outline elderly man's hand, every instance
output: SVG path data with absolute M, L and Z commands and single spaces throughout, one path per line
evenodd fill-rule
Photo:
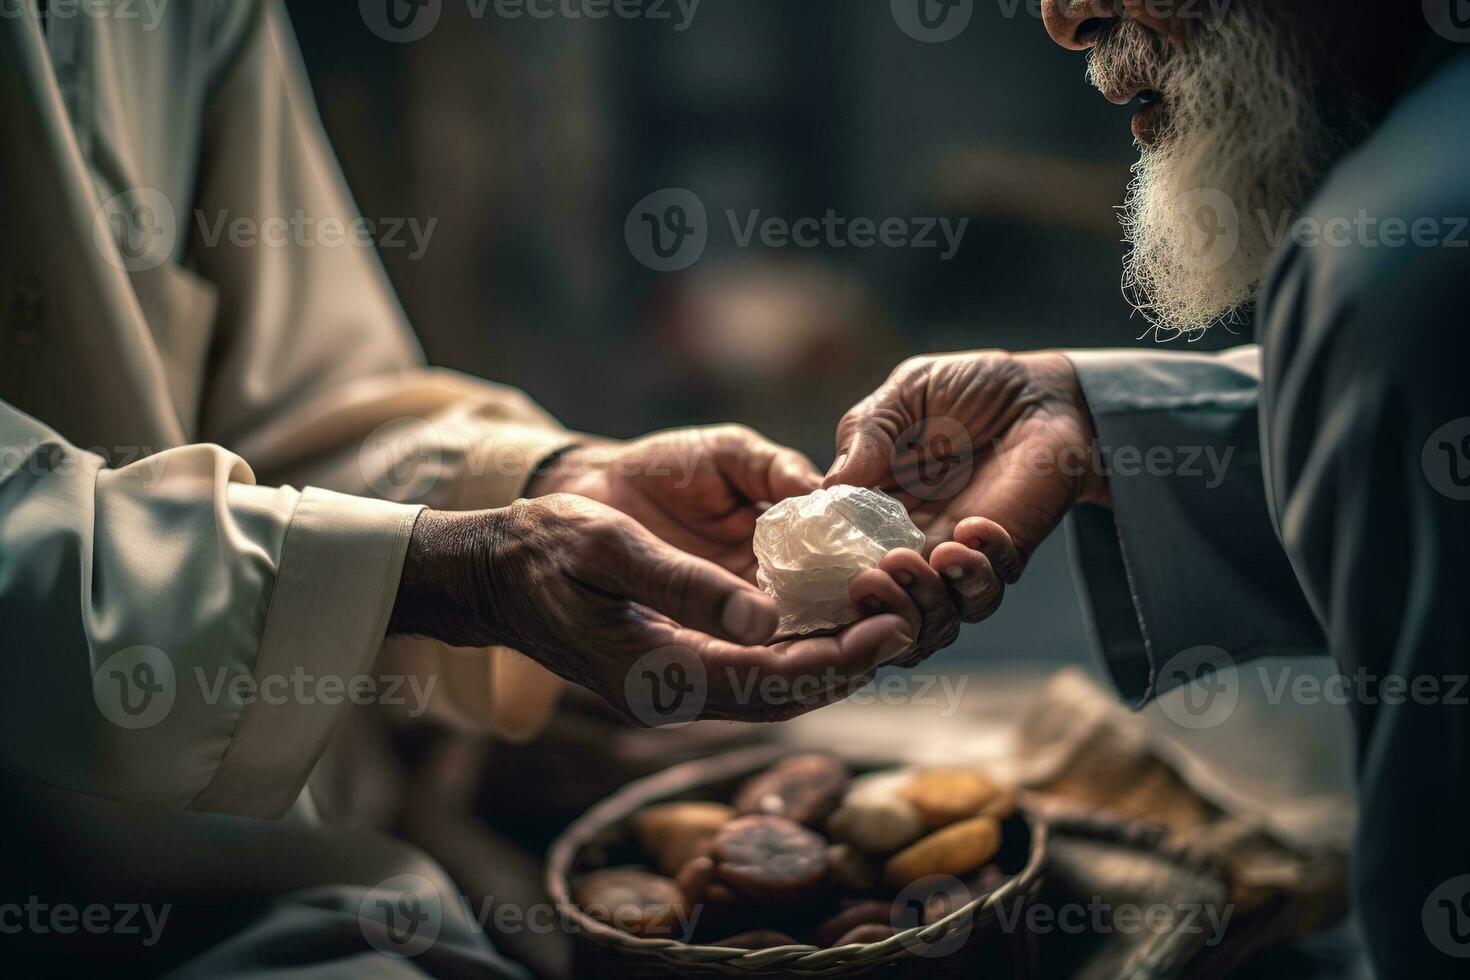
M 416 523 L 389 632 L 430 636 L 458 646 L 510 645 L 564 678 L 586 686 L 639 723 L 650 725 L 699 717 L 756 720 L 784 719 L 844 697 L 869 679 L 879 666 L 911 652 L 917 624 L 895 615 L 880 615 L 857 622 L 837 635 L 768 645 L 778 619 L 773 601 L 733 572 L 670 546 L 624 514 L 585 498 L 557 493 L 496 510 L 465 513 L 424 511 Z M 668 713 L 661 692 L 644 687 L 645 678 L 676 680 L 678 700 L 693 695 L 688 711 Z M 887 600 L 896 606 L 908 600 L 894 583 Z
M 526 496 L 535 497 L 557 492 L 578 494 L 624 512 L 675 548 L 709 560 L 753 582 L 756 564 L 751 544 L 756 521 L 765 505 L 818 489 L 822 476 L 808 458 L 794 450 L 776 445 L 746 426 L 726 426 L 672 430 L 621 443 L 600 442 L 576 448 L 562 456 L 528 487 Z
M 823 485 L 850 484 L 883 488 L 903 500 L 926 539 L 927 564 L 911 551 L 892 552 L 881 565 L 907 589 L 924 618 L 912 664 L 953 640 L 960 620 L 975 622 L 990 616 L 1001 604 L 1006 584 L 1017 581 L 1031 553 L 1077 501 L 1107 502 L 1107 483 L 1093 464 L 1095 431 L 1071 361 L 1056 353 L 1012 354 L 993 351 L 919 357 L 902 363 L 879 389 L 844 415 L 837 432 L 837 460 Z

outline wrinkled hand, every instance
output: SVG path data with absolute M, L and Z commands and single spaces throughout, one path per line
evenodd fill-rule
M 1001 604 L 1006 586 L 1017 581 L 1034 550 L 1077 501 L 1107 502 L 1106 481 L 1092 464 L 1095 430 L 1074 370 L 1068 358 L 1056 353 L 1020 354 L 991 351 L 920 357 L 902 363 L 876 392 L 845 414 L 837 431 L 837 460 L 823 485 L 850 484 L 882 488 L 901 499 L 926 537 L 923 556 L 907 550 L 890 553 L 880 567 L 904 586 L 923 616 L 913 664 L 951 642 L 961 622 L 977 622 L 990 616 Z
M 778 621 L 774 601 L 728 570 L 674 548 L 622 513 L 584 498 L 558 493 L 497 510 L 465 513 L 424 511 L 415 526 L 389 633 L 428 635 L 457 646 L 510 645 L 564 678 L 587 687 L 640 724 L 660 723 L 629 700 L 630 676 L 646 655 L 675 650 L 683 672 L 700 686 L 699 717 L 751 720 L 782 720 L 849 695 L 883 664 L 912 650 L 914 626 L 897 615 L 881 615 L 860 621 L 834 636 L 767 645 Z
M 757 564 L 751 545 L 756 522 L 766 505 L 816 490 L 821 484 L 821 474 L 805 455 L 774 443 L 744 425 L 664 431 L 625 443 L 598 443 L 570 451 L 528 489 L 528 495 L 556 492 L 574 493 L 618 509 L 674 547 L 717 564 L 753 583 Z M 855 607 L 870 615 L 888 612 L 903 616 L 917 632 L 922 616 L 908 595 L 888 574 L 869 573 L 854 581 L 850 594 Z
M 808 458 L 794 450 L 776 445 L 746 426 L 728 425 L 661 432 L 625 443 L 598 443 L 573 449 L 536 480 L 526 493 L 530 497 L 559 492 L 578 494 L 624 512 L 672 546 L 715 563 L 753 582 L 756 564 L 751 545 L 755 524 L 765 505 L 818 489 L 822 476 Z

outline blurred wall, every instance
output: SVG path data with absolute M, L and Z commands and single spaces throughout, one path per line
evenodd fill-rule
M 1110 209 L 1122 199 L 1133 154 L 1126 112 L 1109 107 L 1084 83 L 1082 60 L 1053 46 L 1025 1 L 977 0 L 969 27 L 946 43 L 923 43 L 903 31 L 886 1 L 702 0 L 687 24 L 672 1 L 673 20 L 503 17 L 494 3 L 444 0 L 434 30 L 411 43 L 388 42 L 338 5 L 289 1 L 326 124 L 365 215 L 436 221 L 427 251 L 385 250 L 383 260 L 433 361 L 522 386 L 572 427 L 619 436 L 695 422 L 740 419 L 829 463 L 837 417 L 909 353 L 962 348 L 1156 344 L 1119 295 L 1119 230 Z M 1085 659 L 1082 629 L 1060 543 L 1052 542 L 986 628 L 967 630 L 951 662 L 970 657 Z M 946 262 L 934 248 L 741 248 L 723 216 L 732 209 L 741 217 L 942 218 L 969 221 L 958 252 Z M 623 237 L 631 207 L 668 186 L 692 189 L 709 210 L 710 244 L 702 259 L 685 271 L 660 274 L 640 264 Z

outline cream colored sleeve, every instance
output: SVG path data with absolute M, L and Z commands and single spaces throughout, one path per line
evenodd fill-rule
M 267 0 L 227 62 L 208 107 L 196 223 L 189 249 L 194 265 L 219 293 L 209 386 L 204 394 L 202 437 L 228 446 L 250 462 L 263 481 L 326 487 L 345 493 L 460 511 L 504 506 L 520 496 L 537 464 L 575 438 L 521 391 L 451 371 L 428 368 L 372 245 L 337 229 L 365 228 L 319 120 L 291 29 L 279 1 Z M 521 737 L 532 733 L 548 716 L 561 686 L 554 676 L 505 652 L 455 651 L 431 641 L 397 639 L 387 652 L 403 668 L 440 676 L 434 714 L 461 726 Z M 287 227 L 282 247 L 205 232 L 244 218 L 246 227 Z M 379 233 L 402 216 L 371 216 Z M 421 228 L 444 216 L 418 215 Z
M 0 401 L 0 617 L 5 655 L 0 661 L 0 762 L 10 772 L 76 792 L 156 805 L 271 817 L 284 813 L 295 800 L 344 706 L 374 693 L 373 663 L 393 605 L 407 543 L 419 508 L 344 496 L 323 490 L 260 487 L 242 459 L 216 446 L 196 445 L 166 451 L 119 469 L 106 469 L 101 458 L 73 447 L 42 424 Z

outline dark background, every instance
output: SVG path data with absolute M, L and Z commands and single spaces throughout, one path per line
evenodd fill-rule
M 444 0 L 435 29 L 410 44 L 381 39 L 349 7 L 294 0 L 289 5 L 326 125 L 365 216 L 437 221 L 426 253 L 384 248 L 383 259 L 432 361 L 522 387 L 573 429 L 623 437 L 681 425 L 738 419 L 829 464 L 836 421 L 905 357 L 919 352 L 986 347 L 1156 345 L 1118 290 L 1122 248 L 1114 208 L 1123 198 L 1133 153 L 1127 112 L 1110 106 L 1085 82 L 1082 58 L 1053 46 L 1026 3 L 979 0 L 965 33 L 947 43 L 922 43 L 904 33 L 884 0 L 702 0 L 686 31 L 674 20 L 502 17 L 494 5 Z M 726 208 L 781 217 L 970 218 L 961 251 L 948 262 L 934 249 L 737 248 L 724 218 Z M 1082 658 L 1083 638 L 1059 544 L 1052 543 L 987 630 L 968 630 L 953 658 L 985 649 L 1004 656 Z M 711 247 L 688 271 L 661 275 L 639 264 L 624 241 L 624 222 L 635 202 L 667 186 L 697 193 L 710 211 Z

